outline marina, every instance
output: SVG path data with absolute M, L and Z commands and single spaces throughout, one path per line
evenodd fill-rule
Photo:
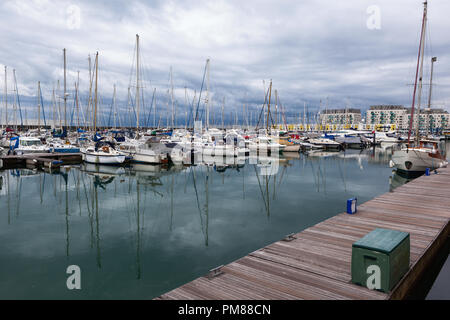
M 429 242 L 436 236 L 448 217 L 440 204 L 421 205 L 423 200 L 434 201 L 436 196 L 446 196 L 445 188 L 433 189 L 436 183 L 445 184 L 445 171 L 412 181 L 397 174 L 388 166 L 394 146 L 387 148 L 378 147 L 361 150 L 348 150 L 339 152 L 313 151 L 302 153 L 285 153 L 275 158 L 247 158 L 242 162 L 236 158 L 228 163 L 207 160 L 194 166 L 130 164 L 122 166 L 108 166 L 85 163 L 61 166 L 50 170 L 44 166 L 1 170 L 0 209 L 3 221 L 0 228 L 1 247 L 1 273 L 10 275 L 1 281 L 3 298 L 54 298 L 75 299 L 168 298 L 228 299 L 246 298 L 358 298 L 352 292 L 362 292 L 360 298 L 385 299 L 386 295 L 348 284 L 351 242 L 376 226 L 385 226 L 411 232 L 411 264 L 417 262 Z M 281 294 L 269 284 L 264 290 L 260 284 L 250 284 L 253 293 L 233 289 L 233 285 L 241 285 L 242 281 L 223 282 L 229 290 L 219 294 L 216 290 L 177 295 L 177 288 L 199 277 L 203 286 L 232 277 L 232 273 L 259 267 L 255 262 L 262 260 L 262 269 L 251 276 L 257 282 L 260 272 L 284 272 L 282 268 L 287 267 L 303 285 L 296 286 L 289 278 L 287 286 L 299 290 Z M 78 265 L 83 269 L 84 289 L 73 293 L 58 284 L 65 275 L 57 271 L 68 263 Z M 319 286 L 323 273 L 332 278 L 337 291 L 332 294 L 314 289 L 313 279 Z M 341 214 L 347 198 L 358 196 L 358 213 L 354 215 Z M 202 277 L 220 265 L 224 274 L 210 281 Z M 423 193 L 423 198 L 410 205 L 407 190 Z M 249 254 L 236 270 L 227 266 Z M 275 242 L 293 233 L 294 241 Z M 272 263 L 282 269 L 268 270 L 263 267 Z M 34 266 L 33 280 L 28 278 L 30 264 Z M 307 264 L 321 256 L 325 254 L 313 266 Z M 34 241 L 30 252 L 31 238 L 40 240 Z M 395 196 L 395 205 L 390 204 Z M 402 221 L 408 215 L 408 222 Z
M 450 300 L 448 276 L 450 240 L 450 125 L 448 61 L 448 45 L 440 35 L 449 28 L 441 13 L 450 11 L 450 4 L 440 1 L 381 3 L 368 6 L 354 0 L 338 4 L 300 3 L 279 4 L 231 1 L 204 4 L 172 2 L 150 3 L 143 1 L 104 3 L 81 0 L 74 4 L 52 1 L 9 1 L 0 5 L 1 20 L 16 27 L 1 35 L 3 43 L 14 44 L 0 55 L 0 300 L 149 300 L 158 305 L 173 299 L 177 305 L 183 301 L 177 315 L 215 316 L 206 304 L 198 310 L 187 302 L 199 302 L 222 301 L 248 301 L 248 307 L 227 307 L 229 312 L 246 313 L 252 301 L 270 301 L 259 306 L 270 315 L 271 300 Z

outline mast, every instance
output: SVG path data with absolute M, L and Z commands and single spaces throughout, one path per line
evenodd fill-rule
M 169 106 L 170 95 L 170 91 L 171 90 L 167 89 L 167 99 L 166 106 L 167 110 L 166 119 L 166 127 L 168 130 L 169 126 L 169 113 L 170 115 Z
M 303 126 L 305 132 L 306 130 L 306 102 L 304 102 L 304 106 L 303 117 Z
M 420 59 L 423 52 L 423 48 L 425 32 L 425 28 L 427 12 L 427 1 L 425 1 L 424 4 L 424 9 L 422 23 L 422 27 L 420 41 L 417 63 L 415 81 L 414 87 L 412 104 L 411 111 L 410 122 L 408 134 L 408 147 L 410 147 L 410 139 L 414 118 L 414 114 L 415 100 L 417 87 L 417 83 L 419 71 L 419 66 L 421 60 Z M 417 139 L 418 137 L 419 133 L 417 131 Z M 417 122 L 417 130 L 418 128 L 418 120 Z M 423 58 L 422 61 L 423 62 Z M 423 63 L 422 64 L 423 67 Z
M 61 101 L 60 84 L 60 80 L 58 80 L 57 83 L 58 100 L 58 109 L 59 125 L 60 129 L 62 128 L 61 111 Z
M 114 130 L 116 127 L 116 114 L 117 116 L 116 107 L 116 85 L 114 84 L 113 101 L 114 117 Z
M 224 122 L 224 112 L 225 100 L 225 96 L 223 99 L 223 102 L 221 110 L 221 115 L 222 125 L 222 129 L 225 129 Z
M 275 125 L 278 130 L 278 97 L 277 90 L 275 90 Z
M 66 50 L 64 47 L 63 51 L 64 61 L 64 127 L 67 131 L 67 118 L 66 114 L 67 104 L 67 96 L 66 79 Z
M 55 90 L 55 86 L 53 83 L 52 100 L 53 122 L 53 127 L 55 130 L 56 126 L 56 99 Z
M 15 69 L 13 69 L 14 88 L 14 92 L 15 94 L 13 106 L 14 114 L 14 121 L 15 131 L 17 131 L 17 86 L 15 73 Z
M 210 129 L 209 128 L 209 93 L 210 89 L 209 84 L 210 86 L 210 80 L 209 67 L 210 59 L 207 59 L 207 84 L 206 101 L 206 130 Z
M 431 103 L 432 85 L 433 72 L 434 62 L 438 61 L 437 60 L 437 57 L 432 57 L 431 60 L 431 70 L 430 79 L 429 92 L 428 105 L 428 109 L 431 109 Z
M 186 107 L 185 111 L 186 109 L 185 114 L 185 130 L 187 130 L 187 121 L 188 123 L 187 115 L 188 105 L 187 90 L 187 86 L 185 86 L 185 107 L 186 105 L 185 109 Z
M 38 100 L 38 133 L 40 133 L 40 127 L 41 129 L 40 120 L 40 110 L 41 106 L 40 91 L 40 81 L 38 81 L 38 92 L 37 96 Z
M 79 120 L 79 92 L 78 94 L 79 86 L 79 75 L 80 71 L 78 71 L 77 80 L 76 84 L 75 85 L 76 103 L 77 121 L 77 136 L 78 134 L 78 128 L 80 127 Z
M 139 36 L 140 35 L 136 34 L 136 99 L 136 119 L 137 117 L 136 124 L 136 130 L 138 136 L 139 134 L 139 112 L 140 102 L 139 79 Z
M 5 99 L 5 121 L 6 129 L 8 126 L 8 103 L 7 86 L 7 66 L 4 67 L 5 71 L 5 85 L 4 89 Z
M 419 82 L 419 86 L 417 110 L 417 119 L 416 140 L 416 145 L 419 145 L 420 131 L 420 116 L 421 100 L 422 94 L 423 76 L 423 72 L 424 50 L 425 45 L 426 29 L 426 24 L 427 20 L 426 13 L 425 16 L 423 28 L 422 41 L 421 56 L 420 69 Z M 425 8 L 425 12 L 427 11 L 427 2 L 424 3 Z
M 95 78 L 96 76 L 95 83 L 95 94 L 94 111 L 94 133 L 97 131 L 97 112 L 98 94 L 98 51 L 96 54 L 95 67 L 96 65 Z
M 129 85 L 128 90 L 127 102 L 128 116 L 128 126 L 132 127 L 132 119 L 131 96 L 131 88 Z
M 172 70 L 172 66 L 170 66 L 170 72 L 171 90 L 171 100 L 172 112 L 171 123 L 172 131 L 174 128 L 174 111 L 175 113 L 174 106 L 174 94 L 173 81 Z
M 92 80 L 93 80 L 92 76 L 92 72 L 91 59 L 90 54 L 88 55 L 89 73 L 89 94 L 87 110 L 88 118 L 88 128 L 90 129 L 93 127 L 91 126 L 93 117 L 91 116 L 93 115 L 92 112 L 91 107 L 92 109 Z
M 157 109 L 156 111 L 157 106 L 156 101 L 157 97 L 156 96 L 156 87 L 155 90 L 155 94 L 153 104 L 154 102 L 154 109 L 153 120 L 154 124 L 153 127 L 156 128 L 156 115 Z
M 269 134 L 269 124 L 270 108 L 271 96 L 272 84 L 272 80 L 270 81 L 269 90 L 269 95 L 268 106 L 267 117 L 267 121 L 266 126 L 267 134 Z
M 431 69 L 430 80 L 429 89 L 428 106 L 428 110 L 430 113 L 431 109 L 431 104 L 432 88 L 432 84 L 433 72 L 434 62 L 438 61 L 437 60 L 437 57 L 432 57 L 431 60 Z M 430 135 L 432 132 L 432 128 L 433 130 L 431 123 L 430 125 Z M 431 119 L 431 116 L 430 117 Z

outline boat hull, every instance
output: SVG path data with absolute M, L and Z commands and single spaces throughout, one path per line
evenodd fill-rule
M 84 156 L 84 161 L 89 163 L 100 164 L 115 165 L 124 163 L 125 159 L 125 155 L 103 155 L 86 153 Z
M 437 169 L 443 167 L 447 165 L 447 161 L 440 158 L 434 157 L 428 152 L 411 149 L 409 150 L 401 150 L 395 151 L 392 157 L 393 162 L 395 167 L 399 170 L 406 172 L 425 172 L 428 167 L 431 170 Z

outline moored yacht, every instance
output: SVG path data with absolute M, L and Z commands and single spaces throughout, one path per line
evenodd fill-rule
M 10 138 L 10 152 L 18 155 L 34 153 L 49 153 L 49 147 L 43 144 L 39 138 L 33 137 L 26 137 L 18 136 Z
M 99 141 L 94 146 L 90 146 L 85 149 L 81 150 L 85 162 L 99 164 L 115 165 L 119 165 L 125 162 L 125 155 L 117 151 L 112 143 L 105 141 Z
M 393 165 L 399 170 L 406 172 L 424 172 L 428 168 L 431 170 L 447 166 L 448 162 L 446 161 L 445 156 L 440 153 L 437 142 L 433 141 L 421 140 L 417 147 L 405 147 L 400 150 L 394 151 L 392 158 Z

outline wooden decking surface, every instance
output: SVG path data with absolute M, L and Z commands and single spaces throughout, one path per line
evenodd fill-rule
M 212 299 L 216 300 L 267 299 L 275 300 L 302 299 L 377 299 L 402 299 L 407 295 L 449 235 L 450 205 L 450 168 L 439 169 L 439 173 L 420 177 L 394 190 L 358 206 L 358 211 L 356 215 L 340 214 L 294 235 L 295 239 L 291 241 L 280 241 L 258 250 L 221 268 L 223 273 L 213 278 L 201 277 L 157 298 L 162 300 L 173 299 L 193 300 Z M 394 229 L 410 233 L 411 249 L 410 270 L 390 293 L 381 293 L 351 283 L 351 263 L 352 243 L 376 228 Z

